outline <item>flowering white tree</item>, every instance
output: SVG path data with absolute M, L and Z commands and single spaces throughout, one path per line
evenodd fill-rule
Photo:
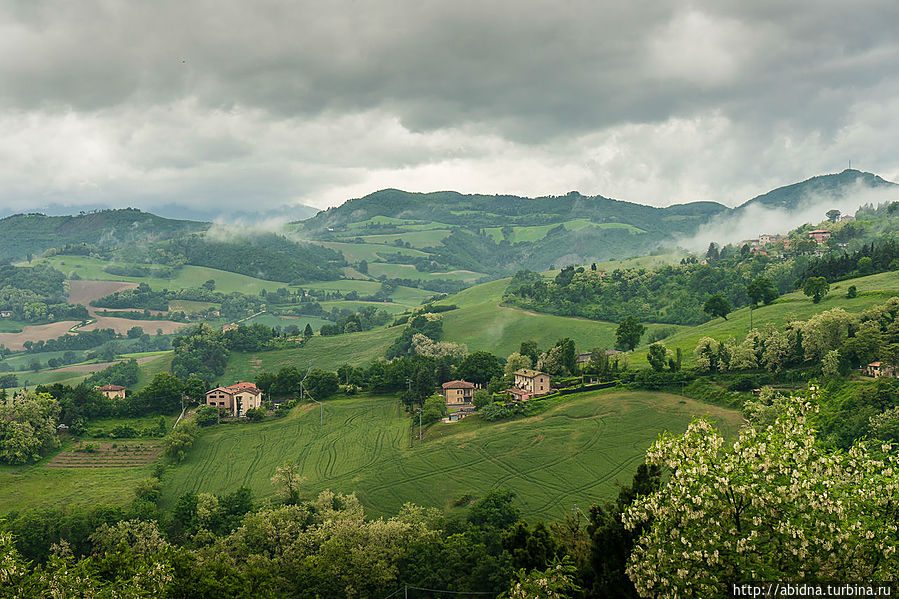
M 636 543 L 627 571 L 641 595 L 660 598 L 729 596 L 725 583 L 755 580 L 890 580 L 899 569 L 899 459 L 891 446 L 856 444 L 848 452 L 823 450 L 807 420 L 812 404 L 793 397 L 770 426 L 745 427 L 732 447 L 724 449 L 725 441 L 711 423 L 702 419 L 693 422 L 682 437 L 664 436 L 647 451 L 647 463 L 667 466 L 672 473 L 668 484 L 655 493 L 637 500 L 622 519 L 628 528 L 649 524 Z

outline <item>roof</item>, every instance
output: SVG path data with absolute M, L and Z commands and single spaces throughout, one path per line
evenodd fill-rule
M 819 234 L 826 233 L 830 234 L 830 231 L 826 230 L 812 230 L 814 231 L 809 231 L 808 234 Z
M 261 390 L 257 388 L 255 384 L 251 383 L 243 382 L 239 382 L 233 385 L 232 385 L 227 388 L 229 391 L 234 393 L 241 392 L 249 392 L 253 394 L 257 394 L 261 393 Z
M 474 384 L 463 380 L 454 380 L 442 384 L 442 389 L 472 389 L 476 388 Z
M 868 366 L 873 367 L 880 367 L 882 363 L 880 361 L 876 361 L 868 364 Z
M 126 390 L 126 387 L 117 385 L 113 385 L 105 385 L 97 388 L 100 391 L 121 391 Z
M 538 376 L 550 376 L 545 373 L 536 370 L 526 369 L 521 369 L 514 372 L 515 375 L 522 376 L 528 378 L 534 378 Z
M 234 392 L 232 389 L 223 387 L 217 387 L 206 392 L 206 396 L 214 392 L 222 392 L 226 393 L 231 394 Z

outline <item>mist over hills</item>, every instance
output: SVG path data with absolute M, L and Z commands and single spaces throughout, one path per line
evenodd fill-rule
M 134 209 L 108 209 L 63 216 L 38 214 L 14 215 L 0 220 L 0 233 L 6 241 L 0 249 L 0 259 L 20 258 L 66 244 L 85 243 L 110 248 L 139 243 L 152 243 L 210 230 L 212 220 L 221 225 L 236 225 L 228 233 L 229 238 L 255 229 L 284 233 L 293 240 L 328 244 L 339 252 L 342 243 L 371 248 L 388 262 L 408 264 L 434 272 L 464 269 L 496 277 L 523 268 L 536 270 L 645 254 L 661 246 L 678 246 L 697 251 L 712 241 L 720 243 L 736 242 L 763 233 L 781 233 L 807 222 L 819 222 L 831 208 L 851 215 L 861 205 L 899 200 L 899 186 L 872 173 L 848 169 L 840 173 L 818 176 L 773 190 L 733 208 L 707 201 L 656 207 L 572 191 L 564 195 L 532 198 L 509 195 L 463 194 L 451 191 L 420 193 L 388 188 L 319 212 L 307 206 L 290 206 L 273 212 L 220 215 L 173 204 L 164 210 L 166 216 L 181 215 L 188 218 L 168 218 Z

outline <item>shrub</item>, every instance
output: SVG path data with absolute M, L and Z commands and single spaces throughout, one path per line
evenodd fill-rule
M 252 408 L 247 410 L 245 414 L 248 419 L 252 421 L 259 421 L 263 419 L 266 413 L 265 409 L 259 408 Z

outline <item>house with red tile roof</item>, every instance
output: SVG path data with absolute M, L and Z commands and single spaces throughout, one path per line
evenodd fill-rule
M 218 387 L 206 392 L 206 405 L 213 406 L 226 409 L 232 416 L 239 417 L 245 416 L 247 410 L 262 407 L 262 392 L 254 383 L 239 382 L 227 387 Z

